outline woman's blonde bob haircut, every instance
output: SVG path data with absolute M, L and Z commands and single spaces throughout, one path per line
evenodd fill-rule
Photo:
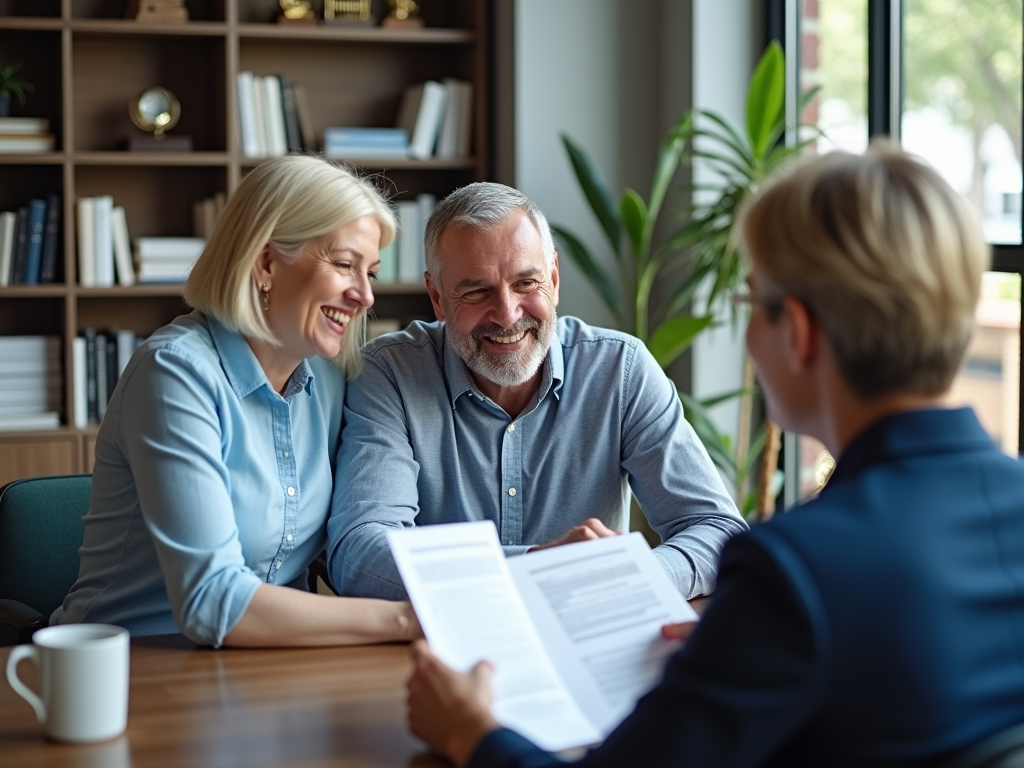
M 321 237 L 364 216 L 374 216 L 381 228 L 380 248 L 389 244 L 396 235 L 396 219 L 380 193 L 367 181 L 321 156 L 291 155 L 264 162 L 245 177 L 229 199 L 206 246 L 192 270 L 185 285 L 185 300 L 192 306 L 251 339 L 279 345 L 267 324 L 253 270 L 261 251 L 269 242 L 290 261 L 298 258 L 308 241 Z M 337 361 L 350 377 L 356 375 L 360 367 L 359 349 L 365 336 L 365 311 L 348 325 Z
M 768 283 L 761 292 L 802 299 L 824 330 L 846 383 L 863 400 L 894 392 L 935 396 L 949 389 L 972 333 L 982 274 L 990 262 L 990 252 L 975 212 L 933 169 L 887 142 L 874 142 L 863 155 L 836 152 L 807 160 L 767 183 L 742 214 L 740 235 L 755 269 Z

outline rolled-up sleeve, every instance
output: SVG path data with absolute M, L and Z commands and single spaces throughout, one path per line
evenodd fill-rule
M 151 536 L 162 572 L 173 616 L 184 634 L 196 642 L 218 646 L 243 615 L 261 581 L 245 564 L 229 487 L 230 477 L 224 454 L 232 442 L 231 423 L 222 417 L 227 395 L 222 384 L 202 371 L 203 362 L 184 351 L 164 347 L 144 356 L 127 374 L 132 378 L 121 385 L 123 394 L 118 403 L 116 440 L 134 476 L 142 518 Z

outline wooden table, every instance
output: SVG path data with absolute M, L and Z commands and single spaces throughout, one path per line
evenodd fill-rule
M 407 732 L 404 722 L 405 681 L 410 671 L 407 645 L 392 645 L 340 648 L 251 650 L 199 648 L 178 636 L 132 640 L 128 730 L 113 741 L 85 747 L 46 742 L 33 710 L 4 681 L 0 682 L 0 765 L 7 767 L 175 768 L 288 766 L 294 768 L 321 766 L 336 768 L 390 767 L 439 768 L 448 764 L 431 754 Z M 20 664 L 22 678 L 35 687 L 30 662 Z M 0 669 L 5 667 L 10 648 L 0 648 Z

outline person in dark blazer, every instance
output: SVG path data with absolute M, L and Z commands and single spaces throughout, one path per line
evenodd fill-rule
M 579 766 L 717 766 L 922 766 L 938 764 L 994 733 L 1024 720 L 1024 464 L 1001 453 L 970 410 L 943 405 L 973 330 L 981 279 L 990 257 L 976 215 L 933 169 L 887 144 L 875 144 L 863 155 L 833 153 L 808 160 L 769 182 L 745 210 L 740 227 L 750 266 L 748 301 L 752 307 L 746 338 L 771 415 L 784 429 L 821 439 L 838 463 L 820 496 L 729 541 L 723 552 L 717 590 L 693 635 L 667 665 L 663 679 L 605 741 L 582 757 Z M 447 668 L 418 640 L 409 685 L 409 724 L 413 733 L 460 766 L 538 767 L 561 763 L 492 718 L 488 664 L 464 676 Z

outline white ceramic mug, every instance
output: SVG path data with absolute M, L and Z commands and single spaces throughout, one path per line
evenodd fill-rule
M 127 722 L 129 667 L 129 632 L 123 628 L 100 624 L 68 624 L 41 629 L 34 634 L 32 644 L 15 646 L 8 657 L 7 678 L 14 690 L 32 705 L 48 737 L 54 740 L 83 743 L 110 739 L 124 732 Z M 18 679 L 17 664 L 25 658 L 32 660 L 36 667 L 40 690 L 39 696 Z

